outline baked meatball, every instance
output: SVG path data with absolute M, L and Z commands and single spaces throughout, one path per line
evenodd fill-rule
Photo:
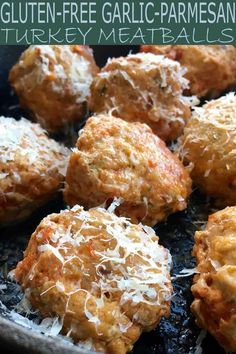
M 57 315 L 63 323 L 63 333 L 69 335 L 77 342 L 90 343 L 94 350 L 114 354 L 123 354 L 131 350 L 134 343 L 143 331 L 148 331 L 156 327 L 162 316 L 168 316 L 172 289 L 169 275 L 171 259 L 168 251 L 158 244 L 158 238 L 153 230 L 145 226 L 132 224 L 126 219 L 115 215 L 101 208 L 84 211 L 82 207 L 76 206 L 71 210 L 63 211 L 59 214 L 53 214 L 43 219 L 32 236 L 24 255 L 23 261 L 18 264 L 15 273 L 16 280 L 21 284 L 34 308 L 39 310 L 42 315 L 47 317 Z
M 197 324 L 201 327 L 208 330 L 218 341 L 224 348 L 226 352 L 236 352 L 236 304 L 235 300 L 236 296 L 236 207 L 229 207 L 210 216 L 205 230 L 195 234 L 195 239 L 194 254 L 198 262 L 197 270 L 199 274 L 195 275 L 192 291 L 195 299 L 192 305 L 192 310 L 197 319 Z
M 188 174 L 181 163 L 157 136 L 153 134 L 150 128 L 144 124 L 138 123 L 130 123 L 107 114 L 101 114 L 92 117 L 88 120 L 85 127 L 81 132 L 75 148 L 71 154 L 66 177 L 66 184 L 64 192 L 65 201 L 71 206 L 78 203 L 87 208 L 95 207 L 116 197 L 121 198 L 120 204 L 115 211 L 120 215 L 130 217 L 134 223 L 141 221 L 146 224 L 153 225 L 166 218 L 169 214 L 186 208 L 186 200 L 191 190 L 191 181 Z
M 71 124 L 82 119 L 87 110 L 87 102 L 90 95 L 90 85 L 94 76 L 99 71 L 94 60 L 92 51 L 88 46 L 70 45 L 43 45 L 41 46 L 30 46 L 21 56 L 18 62 L 11 69 L 9 77 L 10 83 L 18 96 L 22 107 L 29 110 L 34 119 L 50 132 L 55 132 L 62 129 L 66 125 Z
M 36 208 L 52 198 L 55 194 L 62 186 L 66 170 L 68 160 L 69 150 L 64 147 L 53 140 L 48 138 L 44 130 L 37 124 L 32 123 L 22 118 L 19 122 L 12 118 L 0 117 L 0 214 L 0 224 L 14 221 L 18 221 L 30 215 Z
M 184 72 L 179 63 L 160 56 L 150 54 L 141 53 L 133 55 L 109 60 L 106 65 L 94 79 L 91 86 L 91 93 L 90 106 L 91 110 L 98 113 L 108 111 L 111 109 L 113 114 L 126 120 L 132 122 L 137 121 L 148 124 L 156 134 L 164 140 L 169 140 L 174 139 L 181 134 L 186 121 L 190 116 L 190 108 L 192 100 L 183 96 L 183 90 L 188 87 L 188 80 L 182 76 Z
M 187 69 L 185 77 L 190 81 L 190 87 L 187 93 L 201 97 L 206 97 L 213 98 L 219 96 L 221 92 L 236 84 L 236 48 L 231 45 L 153 45 L 145 45 L 140 47 L 142 52 L 150 52 L 159 55 L 163 55 L 173 60 L 178 61 L 181 65 Z
M 186 163 L 190 163 L 192 166 L 191 176 L 196 185 L 200 187 L 203 192 L 217 199 L 217 204 L 221 206 L 235 205 L 236 201 L 236 97 L 233 92 L 221 98 L 209 102 L 200 108 L 196 108 L 195 112 L 185 128 L 183 137 L 180 138 L 182 146 L 179 153 Z

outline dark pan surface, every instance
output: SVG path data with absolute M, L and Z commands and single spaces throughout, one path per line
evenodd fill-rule
M 18 261 L 22 259 L 23 252 L 32 233 L 42 218 L 50 213 L 59 211 L 64 208 L 63 200 L 59 197 L 39 210 L 27 221 L 18 225 L 0 229 L 0 285 L 7 288 L 0 290 L 0 343 L 1 353 L 55 353 L 59 354 L 64 353 L 86 353 L 70 343 L 57 338 L 47 337 L 32 330 L 26 329 L 12 322 L 10 312 L 22 297 L 22 293 L 18 285 L 10 281 L 7 277 L 8 272 L 15 267 Z M 154 331 L 142 335 L 134 347 L 133 354 L 201 354 L 196 345 L 200 331 L 195 324 L 189 308 L 192 301 L 190 288 L 192 281 L 192 276 L 173 279 L 174 291 L 170 318 L 162 321 L 159 327 Z M 169 217 L 167 222 L 158 224 L 155 229 L 160 238 L 160 243 L 169 249 L 173 258 L 173 267 L 172 276 L 178 275 L 183 268 L 194 268 L 195 264 L 191 253 L 193 245 L 193 238 L 194 232 L 202 227 L 207 219 L 208 215 L 214 211 L 212 207 L 205 198 L 195 191 L 192 196 L 187 210 Z M 7 82 L 7 77 L 9 69 L 16 60 L 24 47 L 8 47 L 2 46 L 0 50 L 0 115 L 11 116 L 17 118 L 28 115 L 19 109 L 16 97 L 12 95 Z M 103 65 L 108 57 L 124 55 L 131 51 L 137 51 L 137 47 L 103 46 L 95 46 L 94 50 L 96 59 L 99 65 Z M 207 335 L 202 344 L 204 354 L 220 354 L 225 353 L 210 335 Z M 68 142 L 72 137 L 56 137 Z

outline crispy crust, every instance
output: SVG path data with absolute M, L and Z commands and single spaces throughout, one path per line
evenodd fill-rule
M 227 352 L 236 352 L 236 302 L 235 302 L 236 288 L 235 284 L 236 274 L 236 207 L 229 207 L 210 216 L 205 231 L 196 232 L 195 237 L 195 244 L 193 253 L 197 260 L 197 271 L 201 274 L 197 274 L 194 278 L 194 284 L 192 287 L 192 291 L 195 298 L 191 308 L 197 319 L 197 324 L 201 327 L 206 329 L 214 336 Z
M 186 121 L 190 116 L 191 111 L 190 109 L 192 102 L 190 98 L 182 97 L 183 90 L 188 87 L 188 81 L 182 77 L 183 71 L 179 64 L 162 56 L 156 56 L 152 54 L 139 53 L 125 57 L 115 58 L 108 61 L 106 65 L 94 79 L 91 88 L 91 92 L 90 107 L 92 111 L 97 113 L 109 111 L 112 108 L 113 114 L 128 121 L 145 123 L 150 126 L 155 133 L 165 141 L 174 139 L 181 134 Z
M 148 126 L 138 123 L 130 123 L 107 114 L 100 114 L 89 119 L 81 133 L 74 150 L 71 155 L 67 171 L 64 194 L 65 200 L 71 207 L 78 203 L 87 208 L 97 206 L 115 197 L 123 198 L 121 204 L 116 210 L 117 213 L 131 218 L 133 222 L 141 221 L 149 225 L 153 225 L 159 221 L 165 219 L 169 214 L 186 208 L 186 200 L 191 191 L 191 181 L 188 174 L 177 157 L 172 154 L 161 140 L 154 134 Z
M 201 107 L 196 109 L 184 130 L 184 133 L 180 140 L 181 144 L 180 156 L 186 163 L 190 163 L 192 166 L 191 176 L 195 184 L 200 187 L 203 192 L 215 198 L 218 205 L 222 206 L 235 205 L 236 201 L 236 109 L 236 97 L 233 92 L 216 100 L 211 101 Z
M 187 72 L 185 76 L 190 82 L 190 89 L 188 90 L 189 94 L 196 95 L 199 97 L 205 97 L 212 98 L 217 97 L 224 91 L 234 85 L 236 85 L 236 48 L 231 45 L 168 45 L 164 46 L 160 45 L 145 45 L 141 47 L 141 51 L 160 55 L 164 55 L 170 59 L 178 61 L 183 67 L 187 68 Z
M 49 131 L 54 132 L 60 130 L 66 125 L 81 120 L 87 111 L 87 104 L 90 94 L 90 85 L 94 76 L 99 71 L 94 60 L 92 50 L 87 46 L 71 45 L 73 46 L 51 45 L 44 45 L 42 46 L 30 46 L 21 56 L 19 60 L 10 71 L 9 78 L 10 83 L 18 96 L 21 106 L 30 111 L 33 118 Z
M 38 207 L 55 196 L 55 195 L 62 186 L 64 179 L 69 153 L 68 149 L 54 141 L 48 138 L 45 132 L 39 125 L 31 123 L 24 119 L 17 121 L 12 118 L 0 117 L 0 129 L 1 133 L 0 150 L 0 224 L 20 220 L 28 216 Z
M 148 331 L 154 328 L 159 322 L 162 316 L 168 316 L 170 308 L 170 298 L 172 290 L 169 272 L 171 259 L 168 251 L 158 244 L 158 238 L 152 229 L 138 225 L 133 225 L 124 218 L 120 218 L 102 209 L 95 209 L 85 212 L 82 207 L 76 206 L 72 210 L 50 215 L 43 220 L 32 235 L 28 246 L 25 252 L 23 261 L 18 263 L 15 273 L 16 280 L 21 284 L 34 308 L 38 309 L 44 317 L 58 315 L 63 323 L 63 332 L 71 336 L 76 342 L 89 343 L 94 350 L 114 354 L 124 354 L 132 349 L 133 344 L 138 338 L 143 330 Z

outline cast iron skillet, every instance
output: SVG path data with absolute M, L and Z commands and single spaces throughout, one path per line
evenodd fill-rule
M 10 312 L 22 297 L 22 293 L 18 285 L 10 281 L 7 277 L 8 272 L 15 267 L 18 261 L 22 259 L 22 253 L 25 248 L 32 233 L 42 218 L 52 212 L 57 212 L 65 207 L 61 196 L 33 214 L 31 218 L 22 224 L 0 229 L 0 284 L 7 288 L 0 291 L 0 343 L 1 353 L 22 353 L 39 354 L 55 353 L 59 354 L 90 353 L 75 346 L 59 337 L 49 337 L 14 323 L 10 316 Z M 190 311 L 190 306 L 192 299 L 190 288 L 193 278 L 189 277 L 177 278 L 173 280 L 174 292 L 171 310 L 171 317 L 167 320 L 162 320 L 159 327 L 154 331 L 142 335 L 133 350 L 133 354 L 201 354 L 197 345 L 200 330 L 195 324 Z M 160 243 L 169 249 L 173 258 L 173 265 L 172 276 L 179 274 L 183 268 L 193 268 L 195 264 L 191 254 L 194 232 L 202 227 L 207 219 L 208 215 L 214 211 L 209 201 L 197 191 L 193 191 L 187 211 L 170 216 L 166 222 L 158 224 L 155 229 L 160 238 Z M 25 47 L 21 46 L 1 46 L 0 51 L 0 115 L 11 116 L 17 118 L 28 115 L 18 107 L 17 99 L 12 93 L 7 82 L 7 78 L 10 67 L 14 64 Z M 108 57 L 125 55 L 131 51 L 135 52 L 139 49 L 134 46 L 93 46 L 96 62 L 101 66 L 105 64 Z M 203 354 L 220 354 L 225 353 L 209 334 L 202 342 Z M 61 136 L 56 138 L 67 142 L 67 137 Z

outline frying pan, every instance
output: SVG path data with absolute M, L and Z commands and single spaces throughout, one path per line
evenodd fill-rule
M 207 220 L 208 215 L 214 211 L 210 201 L 195 190 L 191 197 L 187 210 L 176 214 L 169 217 L 166 222 L 160 223 L 154 228 L 160 239 L 160 243 L 169 249 L 173 258 L 173 267 L 172 271 L 174 291 L 171 308 L 171 314 L 169 319 L 162 320 L 158 328 L 151 332 L 143 334 L 134 347 L 132 354 L 220 354 L 225 353 L 208 333 L 202 343 L 202 348 L 198 345 L 200 330 L 195 324 L 194 319 L 190 311 L 190 306 L 192 299 L 190 288 L 192 283 L 192 276 L 186 277 L 176 277 L 183 268 L 194 268 L 195 264 L 191 253 L 194 242 L 193 238 L 195 231 L 201 228 Z M 42 218 L 52 212 L 57 212 L 65 207 L 61 195 L 34 213 L 30 219 L 18 225 L 14 225 L 0 229 L 0 346 L 2 354 L 8 353 L 41 354 L 55 353 L 60 354 L 72 354 L 79 353 L 88 354 L 93 352 L 82 349 L 61 337 L 50 337 L 37 332 L 32 328 L 27 328 L 14 322 L 11 312 L 23 296 L 19 286 L 8 279 L 7 275 L 9 271 L 15 267 L 18 261 L 22 259 L 23 252 L 29 240 L 30 236 Z M 17 99 L 10 89 L 7 80 L 9 69 L 17 60 L 20 54 L 25 48 L 24 46 L 0 46 L 0 115 L 11 116 L 17 119 L 22 116 L 27 117 L 27 113 L 22 111 L 19 107 Z M 94 54 L 98 65 L 103 66 L 109 57 L 115 57 L 138 51 L 138 46 L 93 46 Z

